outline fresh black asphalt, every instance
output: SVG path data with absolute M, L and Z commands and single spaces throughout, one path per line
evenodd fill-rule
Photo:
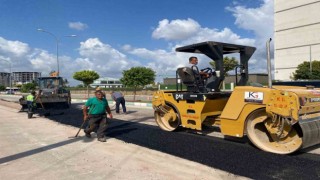
M 107 136 L 121 140 L 125 142 L 134 144 L 192 161 L 234 174 L 254 179 L 320 179 L 320 155 L 304 153 L 300 152 L 289 155 L 279 155 L 261 151 L 245 141 L 233 141 L 215 137 L 190 133 L 185 129 L 182 128 L 175 132 L 166 132 L 155 126 L 149 125 L 141 122 L 151 118 L 152 111 L 148 117 L 140 117 L 135 115 L 135 111 L 129 111 L 136 122 L 130 122 L 115 118 L 109 121 L 109 126 Z M 50 114 L 47 119 L 74 126 L 79 128 L 82 122 L 82 113 L 80 107 L 75 104 L 62 116 L 60 112 Z

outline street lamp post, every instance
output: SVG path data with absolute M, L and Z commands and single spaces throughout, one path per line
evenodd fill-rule
M 11 94 L 12 90 L 12 64 L 10 60 L 5 59 L 1 58 L 1 60 L 3 60 L 9 63 L 10 71 L 9 81 L 10 91 L 9 91 Z
M 54 37 L 56 42 L 56 53 L 57 69 L 57 73 L 58 77 L 60 73 L 59 64 L 59 38 L 57 36 L 50 32 L 43 29 L 39 29 L 41 28 L 37 29 L 38 31 L 42 32 L 47 33 Z M 76 35 L 65 35 L 67 36 L 63 36 L 66 37 L 76 37 Z

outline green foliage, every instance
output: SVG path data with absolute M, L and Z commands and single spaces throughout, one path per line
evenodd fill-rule
M 78 88 L 84 88 L 84 85 L 83 84 L 79 84 L 75 87 Z
M 314 60 L 311 65 L 312 65 L 312 72 L 310 72 L 310 63 L 309 61 L 305 61 L 302 63 L 298 65 L 297 69 L 293 74 L 293 79 L 296 80 L 300 79 L 301 80 L 311 80 L 320 79 L 320 61 Z
M 79 71 L 74 73 L 73 76 L 74 79 L 80 81 L 82 81 L 85 86 L 87 86 L 93 83 L 93 81 L 99 78 L 100 77 L 99 74 L 94 71 L 86 70 L 82 70 L 84 71 Z
M 131 69 L 123 71 L 123 76 L 120 80 L 120 81 L 124 86 L 129 87 L 133 87 L 134 89 L 134 100 L 135 102 L 136 89 L 140 87 L 140 88 L 149 84 L 155 83 L 154 82 L 155 78 L 155 73 L 152 69 L 144 67 L 132 67 Z
M 132 67 L 131 69 L 123 71 L 123 76 L 120 80 L 123 85 L 128 87 L 132 87 L 136 88 L 145 86 L 146 85 L 151 84 L 154 82 L 155 78 L 155 73 L 152 69 L 144 67 Z
M 4 85 L 0 85 L 0 91 L 4 91 L 6 88 Z
M 232 57 L 230 58 L 226 56 L 223 59 L 224 68 L 225 72 L 225 76 L 228 76 L 229 75 L 228 72 L 235 69 L 235 68 L 238 64 L 238 61 L 234 58 L 236 57 Z M 209 64 L 215 69 L 215 62 L 213 61 L 212 60 Z
M 32 90 L 35 90 L 37 85 L 37 84 L 33 82 L 34 83 L 30 83 L 24 84 L 22 85 L 20 91 L 24 93 L 28 93 Z

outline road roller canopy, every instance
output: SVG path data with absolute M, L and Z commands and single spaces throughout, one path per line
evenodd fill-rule
M 240 57 L 244 55 L 249 58 L 245 59 L 247 60 L 247 62 L 254 52 L 256 48 L 254 47 L 239 45 L 226 43 L 210 41 L 206 41 L 208 42 L 203 42 L 195 44 L 185 46 L 177 48 L 176 49 L 177 53 L 178 52 L 199 53 L 204 54 L 211 58 L 213 61 L 223 60 L 223 55 L 227 54 L 236 53 L 240 53 Z
M 204 54 L 210 58 L 215 62 L 215 72 L 219 72 L 220 76 L 216 79 L 218 86 L 224 80 L 224 76 L 225 72 L 224 73 L 223 55 L 235 53 L 239 53 L 240 55 L 240 64 L 237 68 L 241 69 L 240 70 L 240 80 L 235 83 L 238 85 L 246 85 L 248 80 L 248 62 L 251 57 L 255 51 L 256 49 L 255 47 L 240 45 L 226 43 L 210 41 L 205 41 L 207 42 L 203 42 L 176 48 L 177 53 L 178 52 L 197 53 Z M 237 70 L 236 68 L 236 72 L 237 74 Z

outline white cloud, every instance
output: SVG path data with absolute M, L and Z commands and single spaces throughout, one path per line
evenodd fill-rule
M 6 56 L 11 56 L 20 57 L 26 54 L 30 50 L 28 44 L 17 41 L 13 41 L 4 39 L 5 38 L 0 37 L 0 53 Z
M 132 46 L 128 44 L 125 45 L 124 44 L 121 48 L 123 49 L 122 50 L 126 51 L 130 51 L 132 48 Z
M 252 63 L 251 72 L 263 73 L 267 73 L 266 52 L 266 42 L 270 39 L 268 38 L 273 38 L 274 26 L 274 0 L 262 0 L 260 7 L 254 8 L 248 8 L 244 6 L 237 4 L 233 7 L 227 7 L 226 9 L 231 12 L 235 18 L 235 23 L 238 27 L 243 29 L 252 31 L 255 36 L 255 43 L 254 45 L 257 49 L 252 59 L 254 63 Z M 272 55 L 275 49 L 271 48 L 271 53 Z
M 73 59 L 70 57 L 62 55 L 64 54 L 59 55 L 60 73 L 64 78 L 67 78 L 71 85 L 80 84 L 72 78 L 73 73 L 82 70 L 93 70 L 99 73 L 103 77 L 111 77 L 120 78 L 123 70 L 126 70 L 134 66 L 142 66 L 139 62 L 134 60 L 130 60 L 126 55 L 106 44 L 102 42 L 97 38 L 90 38 L 85 41 L 80 43 L 80 47 L 78 49 L 79 53 L 79 57 Z M 42 49 L 31 49 L 27 44 L 17 41 L 11 41 L 0 37 L 0 46 L 1 58 L 11 60 L 12 64 L 12 71 L 32 71 L 41 72 L 43 77 L 49 75 L 49 72 L 53 70 L 57 70 L 57 63 L 56 54 L 52 54 Z M 5 61 L 0 61 L 0 66 L 4 71 L 9 72 L 9 67 Z
M 263 0 L 263 2 L 260 7 L 256 8 L 247 8 L 244 6 L 238 5 L 234 7 L 227 7 L 226 9 L 233 13 L 233 16 L 236 18 L 235 23 L 238 27 L 248 30 L 250 30 L 254 31 L 254 32 L 258 38 L 269 37 L 273 37 L 273 33 L 274 19 L 273 13 L 274 1 L 272 0 Z
M 161 49 L 155 50 L 149 50 L 145 48 L 133 48 L 131 45 L 130 48 L 122 48 L 128 53 L 136 56 L 137 58 L 146 59 L 150 62 L 145 65 L 146 66 L 152 68 L 158 73 L 156 74 L 163 76 L 163 75 L 174 76 L 177 68 L 188 65 L 188 58 L 193 54 L 187 53 L 176 53 L 174 48 L 178 47 L 191 44 L 207 41 L 213 41 L 230 43 L 254 46 L 256 39 L 244 38 L 233 32 L 230 28 L 225 28 L 221 30 L 217 29 L 212 29 L 205 27 L 201 27 L 198 22 L 190 19 L 186 20 L 177 19 L 170 22 L 165 19 L 159 22 L 159 26 L 153 31 L 153 38 L 157 33 L 157 38 L 162 38 L 166 40 L 176 40 L 176 43 L 169 42 L 170 49 L 165 50 Z M 200 61 L 199 63 L 199 67 L 209 67 L 209 58 L 203 55 L 197 54 Z M 191 24 L 197 25 L 192 28 L 197 30 L 188 33 L 181 28 Z M 158 77 L 158 81 L 163 77 Z M 178 28 L 171 28 L 173 27 L 180 27 Z M 182 24 L 188 24 L 185 26 Z M 166 32 L 165 29 L 169 29 Z M 178 36 L 179 38 L 175 37 Z
M 56 57 L 51 54 L 50 54 L 46 51 L 40 49 L 36 49 L 34 54 L 29 60 L 32 66 L 35 71 L 42 71 L 44 76 L 49 73 L 49 72 L 53 70 L 57 70 L 57 62 Z
M 188 38 L 192 36 L 199 30 L 200 26 L 197 22 L 192 19 L 188 18 L 187 20 L 180 20 L 182 19 L 172 20 L 170 23 L 168 19 L 164 19 L 160 21 L 157 28 L 153 31 L 152 36 L 152 37 L 156 39 L 160 39 L 162 38 L 168 40 L 182 40 Z
M 151 62 L 146 65 L 156 70 L 158 74 L 167 74 L 174 75 L 176 68 L 188 64 L 187 58 L 193 54 L 183 53 L 175 53 L 173 48 L 185 45 L 206 41 L 214 41 L 253 46 L 257 48 L 255 53 L 249 62 L 250 66 L 249 68 L 251 73 L 266 73 L 266 53 L 265 42 L 271 37 L 273 37 L 273 0 L 264 0 L 259 8 L 247 8 L 237 3 L 232 7 L 225 8 L 235 17 L 235 24 L 240 28 L 252 31 L 254 34 L 255 38 L 243 38 L 228 27 L 221 29 L 213 29 L 205 27 L 201 27 L 198 22 L 191 19 L 184 20 L 178 19 L 170 21 L 166 19 L 159 22 L 158 27 L 152 32 L 152 37 L 157 39 L 174 40 L 176 43 L 169 42 L 170 49 L 164 50 L 150 50 L 143 48 L 128 48 L 127 52 L 136 56 L 139 58 L 147 59 Z M 199 67 L 207 67 L 209 59 L 206 57 L 197 55 L 200 60 Z
M 85 41 L 80 43 L 79 54 L 83 57 L 77 59 L 76 63 L 80 66 L 84 61 L 89 65 L 85 66 L 86 69 L 90 68 L 100 73 L 101 75 L 111 77 L 121 77 L 122 71 L 134 66 L 140 65 L 140 63 L 136 61 L 128 59 L 126 55 L 115 49 L 108 44 L 103 43 L 97 38 L 90 38 Z
M 45 76 L 47 74 L 52 70 L 52 68 L 56 69 L 57 65 L 56 64 L 56 56 L 48 53 L 49 52 L 39 49 L 34 49 L 30 48 L 27 44 L 22 42 L 16 41 L 7 40 L 1 37 L 0 36 L 1 46 L 0 50 L 1 48 L 2 59 L 7 59 L 11 61 L 12 65 L 12 72 L 26 71 L 29 72 L 33 71 L 40 72 Z M 9 68 L 3 68 L 6 70 Z
M 69 28 L 77 30 L 83 30 L 88 28 L 88 25 L 80 22 L 70 22 L 68 23 L 69 27 Z

